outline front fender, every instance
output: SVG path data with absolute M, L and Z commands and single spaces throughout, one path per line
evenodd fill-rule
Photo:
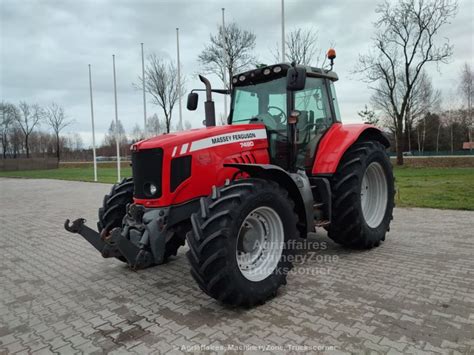
M 359 140 L 373 140 L 380 141 L 387 149 L 390 145 L 390 142 L 383 132 L 375 126 L 367 124 L 346 124 L 336 123 L 331 126 L 319 143 L 312 171 L 312 175 L 321 174 L 333 174 L 336 170 L 343 155 L 352 144 Z
M 272 164 L 246 164 L 231 163 L 223 165 L 226 167 L 234 167 L 248 174 L 253 177 L 271 180 L 276 182 L 288 191 L 289 195 L 295 203 L 295 209 L 299 218 L 299 224 L 298 228 L 301 234 L 301 237 L 306 237 L 307 233 L 312 231 L 313 211 L 313 197 L 310 183 L 308 178 L 304 172 L 292 174 L 289 173 L 280 167 Z

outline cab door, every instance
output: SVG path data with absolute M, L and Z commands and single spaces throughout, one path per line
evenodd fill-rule
M 297 146 L 296 167 L 300 169 L 311 171 L 314 159 L 316 147 L 322 136 L 333 123 L 333 117 L 330 104 L 330 97 L 328 92 L 326 80 L 321 78 L 307 77 L 306 82 L 305 89 L 294 93 L 294 109 L 300 111 L 297 127 Z

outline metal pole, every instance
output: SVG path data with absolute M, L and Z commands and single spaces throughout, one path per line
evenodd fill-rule
M 224 63 L 223 68 L 223 77 L 224 89 L 227 89 L 227 59 L 226 42 L 226 38 L 225 17 L 225 8 L 222 8 L 222 25 L 223 47 L 223 59 Z M 224 117 L 227 121 L 227 95 L 224 94 Z
M 113 69 L 114 87 L 115 109 L 115 133 L 116 143 L 117 165 L 117 170 L 118 182 L 120 182 L 121 178 L 120 156 L 120 145 L 119 141 L 118 120 L 117 99 L 116 79 L 115 60 L 115 55 L 112 55 L 113 59 Z
M 142 79 L 143 99 L 144 119 L 144 124 L 143 133 L 145 136 L 146 128 L 146 118 L 147 120 L 146 113 L 146 102 L 145 83 L 145 75 L 144 56 L 144 50 L 143 43 L 141 43 L 141 50 L 142 70 Z
M 90 96 L 91 115 L 92 129 L 92 144 L 93 156 L 94 176 L 94 181 L 97 182 L 97 166 L 96 155 L 95 136 L 95 132 L 94 115 L 93 102 L 92 87 L 91 70 L 91 66 L 89 63 L 88 67 L 89 71 L 89 76 Z
M 179 117 L 178 130 L 181 131 L 183 130 L 182 116 L 182 112 L 181 87 L 181 81 L 180 60 L 179 39 L 179 28 L 176 28 L 177 51 L 177 72 L 178 80 L 177 84 L 178 90 L 178 95 L 179 113 Z
M 285 43 L 286 39 L 285 38 L 285 24 L 284 5 L 284 0 L 281 0 L 281 26 L 282 34 L 281 32 L 282 40 L 281 38 L 282 44 L 282 62 L 285 62 Z

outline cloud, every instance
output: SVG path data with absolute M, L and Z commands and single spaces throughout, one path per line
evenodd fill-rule
M 96 133 L 105 133 L 114 115 L 112 63 L 112 54 L 116 54 L 119 118 L 128 132 L 136 123 L 143 124 L 142 93 L 131 86 L 141 72 L 140 42 L 145 42 L 145 53 L 153 52 L 174 59 L 176 55 L 175 29 L 179 26 L 182 65 L 188 89 L 203 87 L 196 76 L 200 69 L 196 58 L 221 21 L 221 8 L 226 7 L 226 22 L 234 22 L 258 35 L 256 54 L 260 62 L 270 64 L 273 60 L 272 52 L 281 38 L 280 15 L 280 1 L 273 0 L 217 1 L 206 0 L 192 1 L 122 1 L 103 0 L 67 1 L 50 0 L 34 1 L 23 1 L 19 7 L 17 0 L 2 0 L 0 19 L 0 94 L 3 100 L 14 102 L 24 100 L 45 105 L 54 100 L 64 106 L 68 115 L 76 121 L 71 130 L 80 131 L 87 145 L 90 141 L 85 138 L 90 130 L 90 113 L 88 83 L 88 64 L 92 64 L 96 126 Z M 324 52 L 332 42 L 336 44 L 337 56 L 335 69 L 341 78 L 336 85 L 343 118 L 347 123 L 358 119 L 357 113 L 369 100 L 370 92 L 366 84 L 349 74 L 356 64 L 357 56 L 370 47 L 376 3 L 372 1 L 345 1 L 317 2 L 310 0 L 286 0 L 286 30 L 298 27 L 318 29 L 319 44 Z M 451 64 L 441 66 L 439 74 L 435 65 L 427 69 L 434 78 L 434 85 L 443 91 L 454 90 L 461 64 L 466 61 L 472 62 L 473 1 L 465 0 L 460 2 L 460 11 L 455 21 L 446 27 L 442 35 L 448 37 L 456 50 Z M 194 127 L 200 127 L 205 114 L 201 108 L 193 113 L 183 109 L 184 119 L 190 121 Z M 216 107 L 218 114 L 223 110 L 223 99 L 216 94 Z M 156 112 L 161 116 L 159 108 L 148 102 L 148 115 Z M 217 78 L 210 76 L 215 87 L 221 86 Z

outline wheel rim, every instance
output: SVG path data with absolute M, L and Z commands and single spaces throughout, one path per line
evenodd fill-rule
M 273 273 L 278 264 L 283 250 L 284 236 L 284 231 L 283 224 L 277 212 L 273 208 L 261 206 L 255 209 L 248 214 L 240 227 L 237 240 L 236 257 L 239 269 L 243 276 L 249 280 L 255 282 L 263 280 Z
M 364 218 L 368 226 L 372 228 L 375 228 L 379 226 L 384 218 L 387 206 L 388 194 L 387 180 L 383 168 L 379 162 L 372 162 L 367 168 L 364 174 L 361 185 L 361 205 Z

